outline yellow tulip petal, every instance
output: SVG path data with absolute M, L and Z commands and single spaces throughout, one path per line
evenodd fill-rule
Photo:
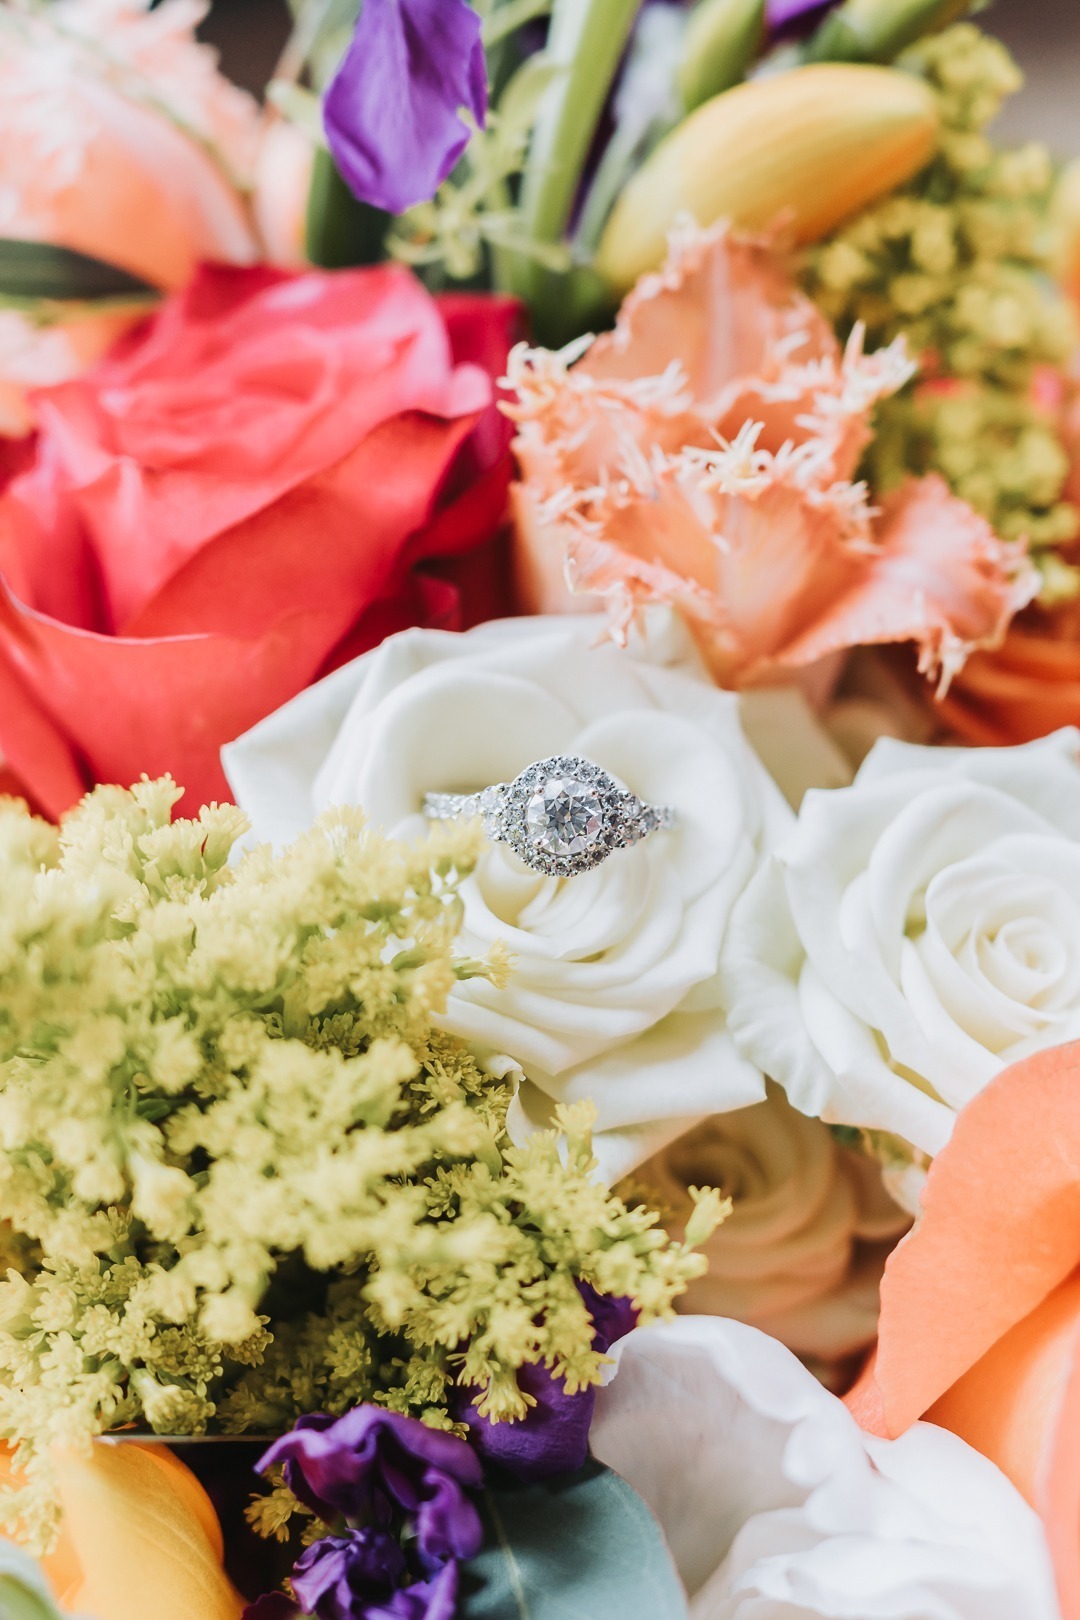
M 883 67 L 848 64 L 814 64 L 746 83 L 706 101 L 666 138 L 627 185 L 616 204 L 601 241 L 595 268 L 614 290 L 622 293 L 664 261 L 671 229 L 684 213 L 706 228 L 725 217 L 741 228 L 762 229 L 784 221 L 797 243 L 818 240 L 846 218 L 914 176 L 931 158 L 938 140 L 939 116 L 929 87 L 910 74 Z
M 89 1456 L 64 1451 L 56 1459 L 64 1515 L 63 1546 L 45 1564 L 55 1585 L 62 1567 L 67 1573 L 67 1585 L 57 1593 L 62 1607 L 70 1613 L 91 1615 L 101 1620 L 239 1620 L 245 1603 L 226 1577 L 220 1562 L 221 1532 L 208 1497 L 190 1471 L 162 1448 L 98 1443 Z

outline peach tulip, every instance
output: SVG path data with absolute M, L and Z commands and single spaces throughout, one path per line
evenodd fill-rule
M 1044 1518 L 1057 1575 L 1063 1620 L 1080 1620 L 1080 1043 L 1038 1053 L 1006 1070 L 960 1112 L 952 1138 L 930 1167 L 916 1227 L 889 1257 L 882 1285 L 879 1342 L 875 1359 L 847 1400 L 863 1426 L 881 1435 L 896 1437 L 922 1416 L 952 1430 L 997 1463 Z
M 245 1604 L 224 1573 L 222 1533 L 209 1498 L 194 1476 L 164 1445 L 96 1442 L 88 1455 L 73 1451 L 57 1452 L 55 1464 L 63 1517 L 58 1542 L 41 1565 L 64 1613 L 109 1620 L 239 1620 Z

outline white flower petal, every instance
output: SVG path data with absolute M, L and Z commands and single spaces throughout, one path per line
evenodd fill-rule
M 664 1529 L 691 1601 L 694 1620 L 1060 1620 L 1049 1557 L 1039 1520 L 1001 1473 L 957 1437 L 923 1422 L 893 1443 L 864 1436 L 842 1403 L 826 1392 L 788 1350 L 750 1327 L 713 1318 L 684 1317 L 674 1324 L 635 1331 L 613 1349 L 618 1372 L 598 1396 L 591 1443 L 597 1457 L 623 1475 L 650 1505 Z
M 1009 1062 L 1080 1032 L 1080 731 L 1070 730 L 1014 749 L 936 749 L 882 738 L 848 788 L 807 793 L 794 831 L 774 856 L 783 878 L 760 873 L 741 895 L 723 948 L 721 974 L 733 1034 L 743 1053 L 782 1083 L 797 1106 L 832 1123 L 850 1123 L 893 1135 L 931 1156 L 947 1142 L 956 1112 Z
M 615 854 L 591 872 L 564 882 L 531 873 L 504 845 L 490 844 L 463 889 L 462 953 L 479 956 L 501 941 L 513 954 L 514 970 L 504 988 L 475 977 L 453 989 L 443 1024 L 484 1052 L 509 1054 L 529 1080 L 514 1114 L 522 1131 L 545 1114 L 536 1090 L 551 1102 L 589 1096 L 598 1106 L 598 1155 L 611 1173 L 622 1172 L 703 1115 L 745 1105 L 764 1096 L 760 1068 L 738 1052 L 728 1032 L 719 957 L 733 908 L 769 850 L 793 825 L 793 815 L 741 730 L 738 698 L 715 687 L 679 636 L 654 620 L 644 647 L 597 646 L 599 617 L 508 620 L 461 636 L 415 630 L 395 637 L 291 703 L 223 752 L 230 781 L 259 838 L 293 835 L 330 804 L 360 804 L 372 822 L 401 837 L 421 834 L 423 797 L 429 791 L 472 791 L 514 778 L 527 764 L 550 755 L 579 753 L 611 771 L 644 799 L 676 808 L 677 826 Z M 783 711 L 800 734 L 814 724 L 801 704 L 772 704 L 774 736 Z

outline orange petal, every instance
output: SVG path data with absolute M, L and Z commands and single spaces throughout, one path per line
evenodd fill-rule
M 1006 1335 L 1070 1276 L 1080 1260 L 1080 1043 L 1039 1053 L 1006 1070 L 960 1112 L 952 1138 L 930 1167 L 917 1226 L 890 1255 L 883 1281 L 878 1353 L 872 1375 L 880 1395 L 884 1432 L 896 1436 L 921 1416 Z M 874 1397 L 866 1382 L 848 1402 L 861 1414 Z
M 928 1418 L 960 1436 L 1001 1468 L 1044 1519 L 1054 1561 L 1065 1620 L 1078 1620 L 1080 1609 L 1080 1445 L 1080 1274 L 1075 1274 L 1013 1328 L 927 1412 Z
M 222 1535 L 208 1497 L 189 1470 L 161 1446 L 95 1444 L 89 1457 L 71 1452 L 58 1454 L 57 1463 L 64 1518 L 61 1544 L 43 1565 L 66 1613 L 94 1615 L 97 1620 L 205 1620 L 239 1620 L 245 1604 L 221 1568 Z
M 874 1359 L 847 1400 L 863 1427 L 895 1437 L 923 1414 L 955 1432 L 998 1464 L 1042 1515 L 1053 1554 L 1064 1620 L 1080 1620 L 1080 1254 L 1080 1042 L 1038 1054 L 1006 1070 L 961 1111 L 950 1142 L 930 1167 L 917 1226 L 890 1255 L 882 1284 L 879 1346 Z
M 1012 629 L 1000 649 L 974 657 L 959 675 L 940 707 L 940 718 L 963 739 L 979 745 L 1006 746 L 1030 741 L 1068 725 L 1080 725 L 1080 645 L 1073 639 L 1031 628 Z

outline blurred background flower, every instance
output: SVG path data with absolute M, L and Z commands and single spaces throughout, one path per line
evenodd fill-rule
M 681 1232 L 694 1209 L 688 1188 L 715 1184 L 733 1200 L 733 1211 L 704 1247 L 710 1270 L 692 1283 L 678 1303 L 679 1312 L 735 1317 L 779 1339 L 828 1380 L 839 1362 L 869 1345 L 876 1335 L 880 1276 L 888 1252 L 910 1222 L 885 1191 L 878 1165 L 864 1153 L 843 1144 L 829 1127 L 796 1111 L 778 1088 L 769 1084 L 767 1101 L 705 1120 L 635 1172 L 671 1232 Z

